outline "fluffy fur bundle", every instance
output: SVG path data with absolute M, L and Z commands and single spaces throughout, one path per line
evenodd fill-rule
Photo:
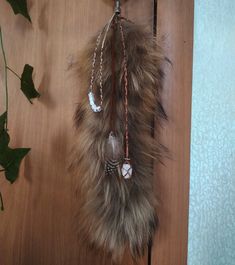
M 153 236 L 157 222 L 155 211 L 155 198 L 153 190 L 153 158 L 159 161 L 162 155 L 162 145 L 152 135 L 152 126 L 153 116 L 155 116 L 155 125 L 158 126 L 161 119 L 166 117 L 160 101 L 160 93 L 163 74 L 161 68 L 164 58 L 151 33 L 139 26 L 127 21 L 122 21 L 126 44 L 128 76 L 129 124 L 129 145 L 131 162 L 133 167 L 133 175 L 131 179 L 126 180 L 117 176 L 112 176 L 105 174 L 105 145 L 110 132 L 110 123 L 113 74 L 111 69 L 112 61 L 112 42 L 114 31 L 112 27 L 107 36 L 104 52 L 103 75 L 103 92 L 104 100 L 102 113 L 94 113 L 90 107 L 87 94 L 90 81 L 92 60 L 97 36 L 91 40 L 79 61 L 79 71 L 82 84 L 80 88 L 80 93 L 82 100 L 77 107 L 75 119 L 77 138 L 73 148 L 71 168 L 74 174 L 75 186 L 79 194 L 81 204 L 78 210 L 78 223 L 79 231 L 88 237 L 90 242 L 112 254 L 113 259 L 119 259 L 126 248 L 130 249 L 132 255 L 135 259 L 142 255 L 147 245 Z M 116 114 L 115 125 L 117 137 L 124 143 L 124 110 L 123 73 L 122 69 L 123 63 L 123 50 L 121 44 L 120 29 L 115 32 L 115 54 L 116 97 L 115 102 Z M 98 95 L 99 89 L 98 70 L 99 64 L 95 67 L 95 83 L 94 92 Z M 100 47 L 97 52 L 100 53 Z

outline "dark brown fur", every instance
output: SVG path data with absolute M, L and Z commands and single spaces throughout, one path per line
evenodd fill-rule
M 112 65 L 111 46 L 113 30 L 111 29 L 107 37 L 104 54 L 104 110 L 100 113 L 93 113 L 90 108 L 87 95 L 90 79 L 92 59 L 95 47 L 96 38 L 92 39 L 79 62 L 80 67 L 79 71 L 82 84 L 80 88 L 82 100 L 77 108 L 75 119 L 77 138 L 73 149 L 71 166 L 74 176 L 76 189 L 79 193 L 81 204 L 78 210 L 78 227 L 83 234 L 87 235 L 90 242 L 112 254 L 114 259 L 120 259 L 126 247 L 130 249 L 133 257 L 137 258 L 143 254 L 144 250 L 154 234 L 157 222 L 155 207 L 156 202 L 153 190 L 153 158 L 159 161 L 162 155 L 162 147 L 158 140 L 152 138 L 152 121 L 155 114 L 155 126 L 159 126 L 160 120 L 166 116 L 161 104 L 160 96 L 163 73 L 161 69 L 164 58 L 151 33 L 146 31 L 145 29 L 130 22 L 122 21 L 126 41 L 129 87 L 129 123 L 130 145 L 130 156 L 133 167 L 133 177 L 129 180 L 122 179 L 105 175 L 105 161 L 104 146 L 110 131 L 110 101 L 112 90 Z M 123 104 L 124 96 L 122 78 L 122 68 L 123 52 L 119 30 L 116 34 L 115 48 L 116 52 L 116 66 L 115 70 L 116 80 L 116 106 L 117 118 L 115 122 L 117 135 L 123 140 L 124 130 L 124 108 Z M 98 92 L 98 79 L 96 75 L 95 91 Z M 94 72 L 98 73 L 99 62 Z

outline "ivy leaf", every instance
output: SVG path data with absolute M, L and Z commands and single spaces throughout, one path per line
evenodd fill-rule
M 5 175 L 7 180 L 12 183 L 17 179 L 21 162 L 30 150 L 30 148 L 24 148 L 10 149 L 9 147 L 8 154 L 10 156 L 8 156 L 10 160 L 8 165 L 5 169 Z
M 10 138 L 6 130 L 5 129 L 6 120 L 7 116 L 7 112 L 3 113 L 0 117 L 0 161 L 1 159 L 2 158 L 4 153 L 5 153 L 5 151 L 8 146 L 10 139 Z M 5 171 L 3 168 L 3 170 L 1 169 L 2 167 L 0 162 L 0 173 L 1 171 Z
M 4 170 L 5 175 L 6 179 L 12 183 L 17 179 L 21 162 L 26 155 L 30 150 L 30 148 L 20 148 L 12 149 L 8 146 L 10 141 L 10 137 L 6 130 L 2 130 L 0 133 L 0 165 Z
M 23 74 L 22 72 L 21 79 L 21 89 L 24 94 L 30 102 L 32 105 L 32 103 L 31 99 L 36 98 L 41 96 L 35 88 L 34 83 L 32 78 L 33 68 L 33 67 L 27 64 L 24 67 Z
M 5 176 L 8 181 L 12 183 L 17 179 L 21 162 L 30 150 L 30 148 L 20 148 L 12 149 L 8 147 L 7 147 L 0 156 L 0 163 L 3 168 L 4 168 L 5 172 Z
M 7 112 L 4 112 L 0 117 L 0 135 L 1 133 L 5 128 L 6 121 L 7 117 Z
M 25 0 L 7 0 L 7 1 L 11 6 L 14 12 L 14 14 L 20 14 L 22 15 L 31 22 L 31 19 L 29 15 L 27 5 L 27 1 Z
M 0 134 L 0 164 L 3 164 L 1 163 L 2 157 L 3 157 L 5 152 L 8 147 L 8 146 L 10 139 L 9 134 L 5 131 L 7 130 L 3 130 Z

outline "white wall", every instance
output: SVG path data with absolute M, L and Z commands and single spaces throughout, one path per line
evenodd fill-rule
M 189 226 L 189 244 L 188 265 L 235 265 L 235 0 L 195 0 L 195 40 L 194 53 L 192 127 L 191 160 L 190 215 Z

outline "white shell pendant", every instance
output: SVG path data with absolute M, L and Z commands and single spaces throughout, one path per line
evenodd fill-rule
M 94 93 L 90 91 L 88 95 L 89 99 L 89 101 L 91 108 L 93 111 L 93 112 L 98 113 L 96 112 L 101 112 L 102 110 L 101 106 L 97 106 L 95 103 L 95 100 Z
M 123 175 L 124 179 L 130 179 L 132 176 L 133 170 L 131 165 L 129 161 L 127 160 L 126 159 L 122 166 L 121 173 L 122 171 L 122 177 Z

